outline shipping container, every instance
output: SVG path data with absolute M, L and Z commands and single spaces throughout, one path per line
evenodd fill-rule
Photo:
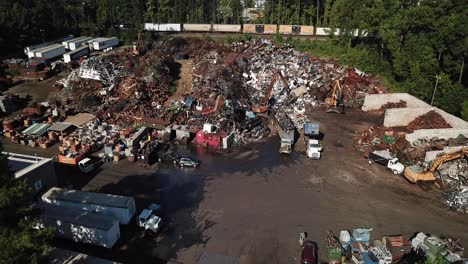
M 243 33 L 247 33 L 266 34 L 276 34 L 277 30 L 277 25 L 271 24 L 244 24 Z
M 311 36 L 314 35 L 314 27 L 312 26 L 291 25 L 279 25 L 279 33 L 282 34 L 302 35 L 307 35 Z
M 113 47 L 117 46 L 119 43 L 119 41 L 117 37 L 113 37 L 109 38 L 101 38 L 93 41 L 93 50 L 102 50 Z
M 68 52 L 63 55 L 63 59 L 65 63 L 69 63 L 75 60 L 80 58 L 80 57 L 89 55 L 90 51 L 89 52 L 89 47 L 85 45 L 75 50 Z
M 213 31 L 216 32 L 228 32 L 239 33 L 243 30 L 241 30 L 241 25 L 239 24 L 228 25 L 224 24 L 213 24 Z
M 71 50 L 75 50 L 81 47 L 85 44 L 90 40 L 94 38 L 91 37 L 85 37 L 79 40 L 71 41 L 68 44 L 68 49 Z
M 129 197 L 107 194 L 64 189 L 53 187 L 42 196 L 42 201 L 46 203 L 61 206 L 65 208 L 78 209 L 114 217 L 122 224 L 127 224 L 135 214 L 136 209 L 135 206 L 135 201 L 133 197 Z
M 28 57 L 32 58 L 33 57 L 38 57 L 48 59 L 50 59 L 63 55 L 66 51 L 64 46 L 60 44 L 55 44 L 53 45 L 52 45 L 35 50 L 32 51 L 34 55 L 35 56 L 30 56 L 31 51 L 28 53 Z
M 63 155 L 58 155 L 58 162 L 60 163 L 72 165 L 78 165 L 78 162 L 84 159 L 85 158 L 85 154 L 84 153 L 80 154 L 81 155 L 71 157 Z
M 183 24 L 183 31 L 187 31 L 202 32 L 210 32 L 211 30 L 211 24 Z
M 25 55 L 28 55 L 28 51 L 29 52 L 33 50 L 48 46 L 49 45 L 50 45 L 63 42 L 74 38 L 74 35 L 70 35 L 56 39 L 52 41 L 47 42 L 40 44 L 33 45 L 25 47 L 24 50 Z
M 38 227 L 49 227 L 54 229 L 55 236 L 66 239 L 72 240 L 76 242 L 96 245 L 108 248 L 112 248 L 120 237 L 120 231 L 119 222 L 115 217 L 97 214 L 80 210 L 69 210 L 59 206 L 55 206 L 48 204 L 41 203 L 39 206 L 43 211 L 40 218 Z
M 73 39 L 61 41 L 63 42 L 61 44 L 67 49 L 69 49 L 69 43 L 74 41 L 78 41 L 86 38 L 88 37 L 83 36 L 81 37 L 73 38 Z
M 320 27 L 317 27 L 316 30 L 316 35 L 319 36 L 327 36 L 332 35 L 332 34 L 336 36 L 340 34 L 340 29 L 336 28 L 336 29 Z

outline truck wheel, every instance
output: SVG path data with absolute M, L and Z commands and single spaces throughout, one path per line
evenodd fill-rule
M 368 162 L 369 164 L 373 164 L 374 162 L 374 161 L 369 159 Z
M 397 170 L 393 170 L 393 173 L 394 175 L 398 175 L 399 174 Z

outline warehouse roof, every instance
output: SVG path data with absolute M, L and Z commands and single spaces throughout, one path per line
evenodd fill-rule
M 24 134 L 40 136 L 44 135 L 47 131 L 48 127 L 50 127 L 50 124 L 38 123 L 37 123 L 30 126 L 22 132 Z
M 52 200 L 58 200 L 70 202 L 75 203 L 92 204 L 97 205 L 114 207 L 127 208 L 134 202 L 134 198 L 132 197 L 121 196 L 108 194 L 90 192 L 86 192 L 74 190 L 64 189 L 53 187 L 46 192 L 42 197 L 43 200 L 47 199 Z
M 63 122 L 58 122 L 53 124 L 48 128 L 48 131 L 51 131 L 62 132 L 75 125 L 69 123 Z
M 95 119 L 96 118 L 94 115 L 87 113 L 80 113 L 76 115 L 69 117 L 63 122 L 68 123 L 69 123 L 78 127 L 79 126 L 81 126 Z
M 47 253 L 49 263 L 52 264 L 119 264 L 113 261 L 91 256 L 81 253 L 60 248 L 51 248 Z
M 40 218 L 47 220 L 51 220 L 52 224 L 56 224 L 56 220 L 58 220 L 76 225 L 99 229 L 104 230 L 108 230 L 112 228 L 118 221 L 115 217 L 111 216 L 97 214 L 95 213 L 78 210 L 72 210 L 70 209 L 64 210 L 63 207 L 43 203 L 38 206 L 44 211 Z

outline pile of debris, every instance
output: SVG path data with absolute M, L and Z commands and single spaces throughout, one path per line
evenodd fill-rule
M 447 121 L 439 114 L 433 110 L 425 114 L 420 116 L 411 122 L 406 126 L 408 132 L 412 132 L 416 130 L 423 129 L 436 129 L 451 128 L 451 125 L 447 123 Z
M 405 152 L 410 146 L 409 142 L 405 138 L 405 132 L 401 131 L 396 131 L 390 128 L 386 128 L 382 126 L 378 126 L 374 125 L 362 132 L 360 136 L 354 138 L 354 147 L 360 151 L 364 152 L 367 157 L 368 153 L 377 150 L 388 150 L 392 153 L 400 157 L 403 161 L 407 156 Z
M 407 239 L 402 235 L 384 235 L 379 239 L 371 240 L 371 234 L 372 228 L 356 228 L 351 231 L 345 230 L 341 230 L 338 239 L 328 230 L 326 242 L 326 250 L 330 263 L 340 263 L 344 261 L 348 263 L 435 263 L 441 258 L 446 263 L 462 263 L 464 247 L 460 244 L 459 239 L 447 237 L 440 237 L 432 235 L 427 235 L 421 232 L 411 239 Z

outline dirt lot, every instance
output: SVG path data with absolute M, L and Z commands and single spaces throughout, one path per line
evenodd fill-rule
M 160 201 L 165 208 L 166 229 L 155 239 L 146 237 L 132 224 L 122 227 L 122 240 L 111 250 L 57 240 L 55 245 L 126 263 L 188 263 L 195 263 L 202 253 L 219 254 L 238 258 L 241 263 L 297 263 L 299 255 L 298 236 L 300 232 L 307 231 L 310 239 L 316 240 L 323 249 L 326 231 L 331 228 L 337 235 L 341 229 L 351 229 L 357 227 L 373 227 L 372 238 L 379 238 L 383 234 L 404 234 L 409 236 L 418 231 L 461 238 L 464 245 L 468 245 L 467 217 L 452 212 L 445 207 L 436 190 L 425 191 L 416 185 L 412 185 L 400 176 L 395 176 L 378 165 L 369 165 L 360 153 L 352 149 L 352 138 L 356 131 L 378 121 L 362 113 L 348 111 L 345 115 L 327 114 L 322 110 L 315 110 L 310 119 L 319 121 L 324 135 L 324 148 L 323 159 L 319 161 L 308 160 L 303 153 L 294 153 L 288 156 L 278 154 L 279 141 L 277 137 L 225 154 L 217 154 L 203 148 L 178 146 L 177 150 L 180 154 L 195 157 L 203 162 L 199 169 L 179 169 L 171 165 L 164 165 L 159 169 L 144 169 L 125 160 L 117 164 L 105 164 L 90 175 L 80 174 L 76 169 L 60 166 L 57 169 L 61 185 L 95 191 L 133 196 L 137 198 L 137 206 L 140 210 L 149 202 Z M 321 260 L 325 260 L 324 251 L 320 249 Z

